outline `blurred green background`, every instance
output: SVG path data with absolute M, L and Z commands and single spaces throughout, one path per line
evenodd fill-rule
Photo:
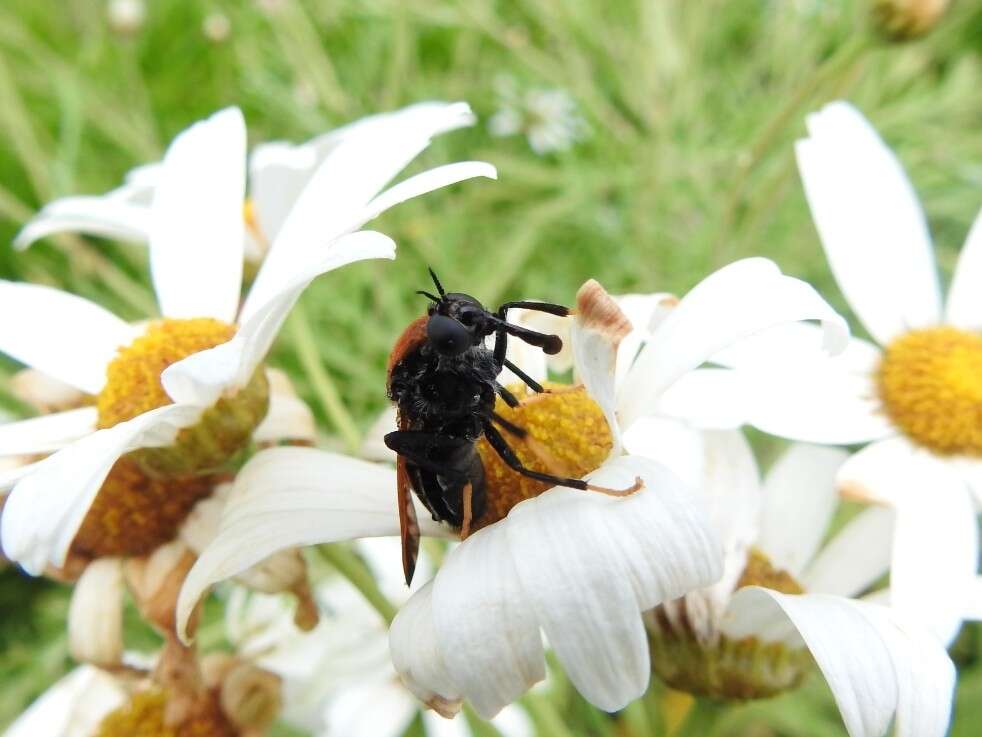
M 94 0 L 4 0 L 0 13 L 0 277 L 46 282 L 94 299 L 135 320 L 154 308 L 143 248 L 75 237 L 46 241 L 19 255 L 7 245 L 19 226 L 44 202 L 67 193 L 99 193 L 118 185 L 128 168 L 159 158 L 168 140 L 186 125 L 229 103 L 244 108 L 252 142 L 274 139 L 300 141 L 360 116 L 427 99 L 468 100 L 480 118 L 476 127 L 441 137 L 413 168 L 478 158 L 498 165 L 500 182 L 472 181 L 397 208 L 374 226 L 396 238 L 400 261 L 356 264 L 319 280 L 301 302 L 318 335 L 319 360 L 357 426 L 364 430 L 384 403 L 384 361 L 395 335 L 422 307 L 413 290 L 426 287 L 425 265 L 434 266 L 449 289 L 468 291 L 488 303 L 521 296 L 568 302 L 585 278 L 596 277 L 613 291 L 685 291 L 709 271 L 740 256 L 765 255 L 818 286 L 838 308 L 846 308 L 828 273 L 795 170 L 791 142 L 803 133 L 803 115 L 831 99 L 849 98 L 864 111 L 903 159 L 927 210 L 943 271 L 950 271 L 982 196 L 982 5 L 958 1 L 932 34 L 916 42 L 888 45 L 869 33 L 868 3 L 858 0 L 631 0 L 624 2 L 543 0 L 438 2 L 423 0 L 200 2 L 165 0 L 148 3 L 142 25 L 126 30 L 110 22 L 106 3 Z M 68 590 L 53 583 L 23 578 L 9 568 L 0 575 L 0 725 L 5 724 L 68 665 L 63 630 Z M 564 150 L 537 154 L 523 135 L 492 137 L 487 121 L 501 108 L 503 83 L 522 91 L 561 90 L 584 121 L 583 135 Z M 728 734 L 803 737 L 846 733 L 820 677 L 797 693 L 737 710 Z M 961 674 L 955 735 L 977 735 L 982 718 L 982 635 L 969 626 L 954 647 Z M 309 374 L 297 361 L 287 331 L 271 363 L 286 368 L 332 432 Z M 22 413 L 6 384 L 16 365 L 0 360 L 0 410 Z

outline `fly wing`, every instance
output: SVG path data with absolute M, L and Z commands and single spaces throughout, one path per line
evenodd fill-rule
M 411 584 L 417 562 L 420 539 L 420 531 L 416 516 L 410 479 L 405 458 L 398 455 L 397 464 L 397 491 L 402 551 L 403 567 L 407 586 Z

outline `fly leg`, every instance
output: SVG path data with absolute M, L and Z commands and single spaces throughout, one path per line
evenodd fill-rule
M 643 483 L 640 477 L 636 478 L 635 483 L 625 489 L 612 489 L 591 484 L 581 479 L 566 478 L 536 471 L 525 467 L 509 446 L 504 438 L 493 425 L 488 422 L 485 426 L 485 435 L 489 443 L 506 464 L 515 471 L 523 476 L 555 485 L 568 487 L 576 489 L 594 491 L 614 496 L 627 496 L 642 489 Z

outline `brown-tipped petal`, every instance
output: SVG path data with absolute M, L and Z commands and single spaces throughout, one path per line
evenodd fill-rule
M 176 600 L 185 577 L 197 558 L 179 539 L 158 548 L 148 556 L 128 560 L 125 567 L 127 581 L 136 603 L 141 613 L 146 620 L 166 633 L 174 632 Z

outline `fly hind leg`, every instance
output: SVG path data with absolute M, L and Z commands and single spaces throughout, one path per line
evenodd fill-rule
M 508 466 L 521 475 L 547 483 L 576 489 L 593 491 L 613 496 L 628 496 L 638 491 L 644 486 L 640 477 L 636 478 L 634 484 L 624 489 L 612 489 L 591 484 L 581 479 L 567 478 L 540 472 L 525 467 L 503 437 L 494 426 L 489 423 L 485 427 L 485 434 L 490 445 Z

